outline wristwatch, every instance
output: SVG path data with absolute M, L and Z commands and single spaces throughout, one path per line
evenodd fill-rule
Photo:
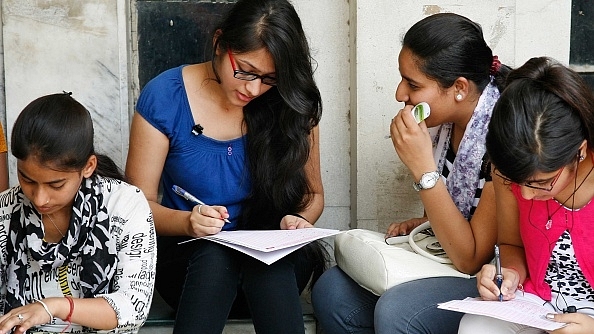
M 433 188 L 436 184 L 440 177 L 440 173 L 437 171 L 433 171 L 431 172 L 427 172 L 423 174 L 422 174 L 421 178 L 418 183 L 414 182 L 413 183 L 413 188 L 417 191 Z

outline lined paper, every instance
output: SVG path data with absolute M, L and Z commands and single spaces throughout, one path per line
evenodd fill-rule
M 217 234 L 189 240 L 182 243 L 200 239 L 206 239 L 226 246 L 235 249 L 253 257 L 267 264 L 270 264 L 313 241 L 341 233 L 339 230 L 318 228 L 302 228 L 304 229 L 286 230 L 251 230 L 229 231 L 222 231 Z
M 454 300 L 444 303 L 439 304 L 438 308 L 454 311 L 492 317 L 510 322 L 529 326 L 549 331 L 555 330 L 563 327 L 567 324 L 546 319 L 546 313 L 555 313 L 554 311 L 541 305 L 538 301 L 519 295 L 517 295 L 515 299 L 501 302 L 497 301 L 485 301 L 479 298 L 467 298 L 463 300 Z

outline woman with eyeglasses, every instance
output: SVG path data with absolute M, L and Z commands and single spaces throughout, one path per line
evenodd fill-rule
M 503 280 L 500 290 L 494 282 L 495 270 L 494 265 L 485 265 L 477 275 L 479 293 L 484 300 L 497 300 L 501 296 L 504 302 L 516 298 L 529 298 L 550 309 L 549 320 L 568 324 L 563 328 L 550 333 L 591 333 L 594 326 L 594 233 L 592 228 L 594 220 L 594 153 L 594 94 L 579 74 L 549 58 L 542 57 L 532 59 L 509 74 L 507 86 L 495 108 L 487 137 L 487 148 L 496 172 L 493 180 L 497 205 L 498 241 L 500 246 Z M 460 333 L 476 333 L 479 329 L 488 328 L 489 333 L 545 333 L 545 331 L 486 317 L 465 315 L 460 325 Z
M 324 203 L 320 171 L 318 126 L 322 110 L 320 93 L 314 80 L 309 47 L 299 18 L 292 4 L 285 0 L 239 0 L 214 31 L 212 61 L 182 66 L 166 71 L 150 81 L 140 94 L 132 124 L 126 174 L 147 196 L 152 208 L 159 240 L 157 290 L 177 312 L 174 333 L 222 333 L 227 318 L 252 317 L 257 333 L 304 333 L 300 294 L 312 276 L 320 275 L 325 265 L 322 248 L 313 243 L 270 265 L 237 251 L 210 241 L 200 240 L 177 244 L 181 241 L 229 230 L 295 229 L 311 227 L 321 215 Z M 209 205 L 196 205 L 177 195 L 172 189 L 175 184 Z
M 466 17 L 451 13 L 442 13 L 429 16 L 414 24 L 404 36 L 403 45 L 398 57 L 398 65 L 402 79 L 396 90 L 396 100 L 405 104 L 390 124 L 391 138 L 397 153 L 412 175 L 425 210 L 425 216 L 391 224 L 385 237 L 405 235 L 424 222 L 430 221 L 432 229 L 445 252 L 459 271 L 473 275 L 493 257 L 493 247 L 496 241 L 495 202 L 484 142 L 492 109 L 499 96 L 504 79 L 509 68 L 501 64 L 484 39 L 481 27 Z M 472 279 L 445 277 L 418 280 L 394 286 L 379 297 L 361 287 L 337 266 L 325 272 L 314 287 L 312 297 L 314 311 L 325 333 L 451 333 L 456 331 L 462 314 L 437 309 L 437 303 L 464 297 L 471 291 L 475 291 L 476 282 Z M 418 124 L 411 114 L 412 106 L 423 102 L 428 103 L 431 109 L 430 117 Z

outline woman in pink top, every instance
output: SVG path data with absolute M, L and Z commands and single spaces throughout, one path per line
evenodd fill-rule
M 530 299 L 550 309 L 547 319 L 568 324 L 552 333 L 591 333 L 594 323 L 594 232 L 592 228 L 594 221 L 594 150 L 594 94 L 581 77 L 573 71 L 549 58 L 542 57 L 532 59 L 508 75 L 506 88 L 495 106 L 486 141 L 487 149 L 494 167 L 493 179 L 497 206 L 498 242 L 500 246 L 503 280 L 500 290 L 494 280 L 496 269 L 494 265 L 485 265 L 477 275 L 478 289 L 482 299 L 507 301 L 516 298 Z M 466 314 L 461 322 L 459 333 L 476 333 L 478 329 L 488 328 L 489 333 L 544 333 L 543 330 L 486 317 Z

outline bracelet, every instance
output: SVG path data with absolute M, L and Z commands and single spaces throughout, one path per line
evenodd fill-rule
M 74 302 L 72 297 L 70 296 L 65 296 L 65 298 L 69 301 L 70 307 L 69 313 L 68 314 L 65 320 L 67 322 L 70 324 L 72 323 L 71 319 L 74 309 Z
M 309 223 L 310 223 L 308 219 L 307 219 L 301 215 L 296 213 L 290 213 L 287 215 L 290 215 L 295 216 L 304 220 L 308 222 Z
M 43 301 L 38 299 L 34 299 L 34 301 L 40 303 L 43 307 L 46 312 L 49 316 L 50 318 L 48 322 L 48 323 L 51 322 L 54 317 L 52 313 L 50 311 L 48 307 Z

